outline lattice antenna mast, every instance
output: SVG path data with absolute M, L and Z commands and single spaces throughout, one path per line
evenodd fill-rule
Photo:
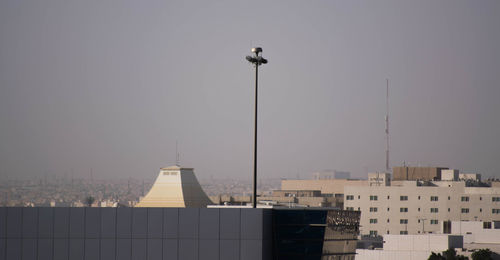
M 389 81 L 390 80 L 386 79 L 386 112 L 385 121 L 386 125 L 385 129 L 386 137 L 386 169 L 389 173 L 390 169 L 389 164 Z

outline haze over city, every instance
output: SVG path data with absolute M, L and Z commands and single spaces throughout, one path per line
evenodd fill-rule
M 500 177 L 500 139 L 497 134 L 500 127 L 500 1 L 276 1 L 111 1 L 9 0 L 0 2 L 0 176 L 11 178 L 41 177 L 48 174 L 88 176 L 91 168 L 95 178 L 154 178 L 160 167 L 175 164 L 177 141 L 183 166 L 194 167 L 198 177 L 250 179 L 252 171 L 254 87 L 254 69 L 245 59 L 252 47 L 261 46 L 269 63 L 259 69 L 259 176 L 263 178 L 310 177 L 309 173 L 326 169 L 350 171 L 352 177 L 365 177 L 368 171 L 385 170 L 385 144 L 386 78 L 389 82 L 391 165 L 441 166 L 479 173 L 486 177 Z

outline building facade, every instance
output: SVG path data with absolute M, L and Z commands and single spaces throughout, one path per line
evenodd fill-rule
M 344 209 L 348 210 L 361 211 L 361 234 L 372 235 L 395 234 L 412 234 L 435 233 L 440 231 L 444 221 L 458 221 L 462 220 L 490 222 L 500 221 L 500 187 L 467 187 L 465 181 L 393 181 L 391 186 L 345 186 Z
M 350 212 L 339 210 L 329 210 L 229 208 L 73 208 L 58 208 L 42 207 L 38 208 L 0 207 L 0 260 L 203 260 L 278 260 L 285 259 L 354 260 L 356 239 L 359 232 L 359 212 Z

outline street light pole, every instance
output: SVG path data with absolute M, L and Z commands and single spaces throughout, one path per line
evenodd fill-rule
M 257 199 L 257 132 L 258 126 L 257 128 L 258 122 L 258 66 L 256 63 L 255 68 L 255 101 L 254 122 L 254 163 L 253 168 L 254 166 L 253 181 L 253 208 L 256 208 L 257 202 L 256 197 Z
M 268 61 L 258 54 L 262 52 L 262 48 L 256 47 L 251 49 L 251 52 L 255 54 L 254 56 L 246 56 L 247 61 L 248 61 L 255 65 L 255 110 L 254 133 L 254 161 L 253 184 L 253 208 L 256 208 L 257 202 L 257 144 L 257 140 L 258 106 L 258 66 L 268 63 L 266 62 Z

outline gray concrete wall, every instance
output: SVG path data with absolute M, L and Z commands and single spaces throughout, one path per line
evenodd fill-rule
M 270 209 L 164 208 L 0 208 L 0 260 L 50 259 L 59 260 L 102 260 L 106 259 L 135 260 L 204 260 L 242 260 L 271 259 L 272 241 L 272 214 Z

